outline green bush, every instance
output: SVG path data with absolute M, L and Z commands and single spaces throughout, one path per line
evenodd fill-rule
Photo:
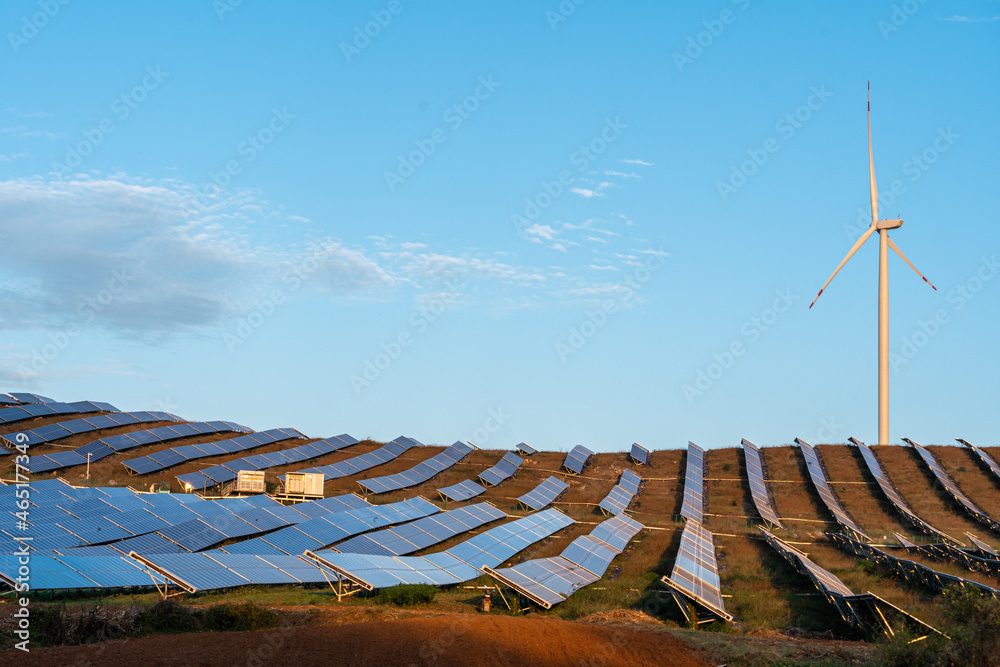
M 266 629 L 274 627 L 279 624 L 279 615 L 274 611 L 258 605 L 250 601 L 246 601 L 236 604 L 224 604 L 208 607 L 204 612 L 203 629 L 217 631 L 246 631 Z
M 430 603 L 434 601 L 437 591 L 437 587 L 427 584 L 412 585 L 402 584 L 396 586 L 380 589 L 376 597 L 376 601 L 383 604 L 390 604 L 400 606 L 407 606 Z

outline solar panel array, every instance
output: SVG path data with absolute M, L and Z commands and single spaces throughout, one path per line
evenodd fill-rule
M 864 543 L 845 535 L 829 533 L 826 535 L 840 548 L 881 566 L 897 577 L 922 585 L 939 592 L 952 585 L 974 588 L 981 593 L 1000 599 L 1000 590 L 979 583 L 959 576 L 941 572 L 915 561 L 899 558 L 871 545 Z
M 153 573 L 176 584 L 189 593 L 250 585 L 265 585 L 311 583 L 322 583 L 330 580 L 332 575 L 315 564 L 294 556 L 282 555 L 228 554 L 221 552 L 198 553 L 129 555 Z
M 357 481 L 366 491 L 378 494 L 410 487 L 420 484 L 430 479 L 446 469 L 451 467 L 471 452 L 472 447 L 466 443 L 456 442 L 438 454 L 406 471 L 385 476 L 361 480 Z
M 904 437 L 902 440 L 914 448 L 941 484 L 956 502 L 960 504 L 972 518 L 996 531 L 1000 531 L 1000 523 L 988 515 L 961 491 L 957 485 L 950 477 L 931 452 L 924 447 Z
M 766 479 L 766 470 L 761 452 L 758 447 L 744 437 L 742 444 L 751 494 L 754 503 L 762 519 L 770 526 L 784 528 L 778 516 Z
M 304 435 L 292 428 L 284 428 L 250 433 L 229 439 L 212 442 L 198 443 L 163 450 L 144 456 L 122 462 L 123 466 L 132 474 L 147 474 L 172 467 L 192 460 L 247 450 L 291 439 L 302 439 Z
M 522 442 L 517 445 L 516 449 L 525 456 L 529 456 L 537 453 L 537 450 L 523 442 Z
M 808 443 L 796 437 L 795 442 L 802 452 L 806 462 L 808 471 L 815 488 L 823 502 L 838 523 L 866 541 L 872 540 L 848 513 L 839 500 L 829 483 L 826 472 L 818 452 Z
M 684 492 L 682 506 L 680 514 L 687 519 L 702 523 L 706 504 L 704 488 L 705 451 L 690 441 L 687 450 L 686 468 L 684 482 Z
M 333 550 L 342 553 L 355 553 L 386 556 L 401 556 L 438 544 L 457 535 L 507 517 L 505 513 L 488 503 L 479 503 L 474 505 L 436 514 L 399 526 L 357 536 L 336 545 Z
M 624 470 L 618 484 L 614 486 L 610 493 L 599 503 L 599 507 L 606 513 L 613 516 L 623 514 L 638 493 L 642 480 L 638 475 L 629 470 Z
M 340 462 L 304 469 L 297 472 L 323 473 L 327 479 L 334 479 L 356 474 L 396 459 L 402 454 L 413 447 L 423 445 L 418 441 L 404 436 L 400 437 L 375 450 Z
M 1000 557 L 1000 553 L 995 549 L 972 534 L 966 531 L 965 534 L 969 539 L 972 544 L 972 547 L 977 551 L 989 557 Z
M 1000 479 L 1000 464 L 982 449 L 974 445 L 963 439 L 957 438 L 956 440 L 961 444 L 967 447 L 977 454 L 984 464 L 988 466 L 998 481 Z
M 147 423 L 159 421 L 183 421 L 180 417 L 164 412 L 145 412 L 123 413 L 115 412 L 107 415 L 96 415 L 86 418 L 81 418 L 50 424 L 19 432 L 27 439 L 20 441 L 16 444 L 31 447 L 55 441 L 76 434 L 90 432 L 101 429 L 110 428 L 138 423 Z M 15 444 L 9 437 L 0 436 L 8 447 Z M 24 406 L 39 409 L 45 407 L 41 404 L 31 406 Z
M 165 442 L 191 436 L 227 432 L 250 432 L 248 428 L 232 422 L 223 421 L 189 422 L 120 434 L 93 441 L 75 449 L 39 456 L 31 456 L 27 467 L 32 473 L 46 472 L 97 461 L 121 451 L 160 442 Z M 99 418 L 88 418 L 89 421 Z
M 581 474 L 588 460 L 595 453 L 579 444 L 573 448 L 569 453 L 563 464 L 564 468 L 576 474 Z
M 958 540 L 944 533 L 919 517 L 906 502 L 895 488 L 871 447 L 853 437 L 848 440 L 858 448 L 870 472 L 886 497 L 899 513 L 912 525 L 922 532 L 935 536 L 944 541 L 960 544 Z
M 649 462 L 649 450 L 637 443 L 633 443 L 630 450 L 629 457 L 639 465 L 647 465 Z
M 549 509 L 493 528 L 477 535 L 450 549 L 421 557 L 405 556 L 383 556 L 332 552 L 328 550 L 308 552 L 304 555 L 366 590 L 405 584 L 428 584 L 438 586 L 461 583 L 479 577 L 483 567 L 496 567 L 529 546 L 574 523 L 572 519 L 555 509 Z
M 714 620 L 732 621 L 733 616 L 725 611 L 714 544 L 713 534 L 696 521 L 690 519 L 685 524 L 678 553 L 671 575 L 660 580 L 673 592 L 683 612 L 687 615 L 686 606 L 677 598 L 677 594 L 693 602 L 704 613 L 697 619 L 699 623 Z
M 441 488 L 437 490 L 444 500 L 465 501 L 485 493 L 486 489 L 482 486 L 470 480 L 464 480 L 456 484 Z
M 70 414 L 82 414 L 96 412 L 111 412 L 116 413 L 120 411 L 111 404 L 102 402 L 82 401 L 67 403 L 51 402 L 17 405 L 0 409 L 0 424 L 14 423 L 39 417 Z
M 254 471 L 283 466 L 318 457 L 360 442 L 348 434 L 343 434 L 288 449 L 247 456 L 211 466 L 195 472 L 179 475 L 175 477 L 185 488 L 207 489 L 236 480 L 240 470 Z
M 564 601 L 578 590 L 601 579 L 615 557 L 620 553 L 631 539 L 643 529 L 642 525 L 627 517 L 617 516 L 602 523 L 588 535 L 578 537 L 557 557 L 530 560 L 511 567 L 496 570 L 486 566 L 482 567 L 482 571 L 546 609 Z
M 532 490 L 518 498 L 519 503 L 528 508 L 534 510 L 540 510 L 547 506 L 551 503 L 569 487 L 569 485 L 556 477 L 550 476 Z
M 507 452 L 497 464 L 479 474 L 479 479 L 485 484 L 495 486 L 513 476 L 523 462 L 523 459 L 511 452 Z

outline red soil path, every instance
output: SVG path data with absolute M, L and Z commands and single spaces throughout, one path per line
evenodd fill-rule
M 694 649 L 664 632 L 653 629 L 586 624 L 554 619 L 467 615 L 463 614 L 346 625 L 290 627 L 264 631 L 163 635 L 85 646 L 32 649 L 28 654 L 10 650 L 0 653 L 0 663 L 16 657 L 18 667 L 63 665 L 113 667 L 137 665 L 143 667 L 188 666 L 341 665 L 363 665 L 367 667 L 432 665 L 436 667 L 467 666 L 539 667 L 577 665 L 609 667 L 645 665 L 704 667 L 709 665 Z

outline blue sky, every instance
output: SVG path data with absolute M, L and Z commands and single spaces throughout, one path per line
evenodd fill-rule
M 61 3 L 16 0 L 0 9 L 5 36 L 0 63 L 6 93 L 0 121 L 0 387 L 38 391 L 62 400 L 106 400 L 126 409 L 166 408 L 190 419 L 231 419 L 259 429 L 292 425 L 317 438 L 343 432 L 385 440 L 406 433 L 428 444 L 467 440 L 504 449 L 523 440 L 541 449 L 623 450 L 634 440 L 652 448 L 734 446 L 744 436 L 760 444 L 876 438 L 876 242 L 863 247 L 810 312 L 807 304 L 868 222 L 865 86 L 872 81 L 872 128 L 882 216 L 906 220 L 893 239 L 939 289 L 932 292 L 897 257 L 891 257 L 892 435 L 930 443 L 961 436 L 977 444 L 996 444 L 995 402 L 1000 394 L 997 164 L 1000 93 L 1000 1 L 832 3 L 721 1 L 678 7 L 654 3 L 293 2 Z

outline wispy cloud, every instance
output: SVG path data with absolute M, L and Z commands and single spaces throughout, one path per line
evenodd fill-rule
M 944 20 L 946 21 L 968 23 L 976 23 L 1000 21 L 1000 16 L 982 17 L 973 17 L 957 15 L 950 17 L 945 17 Z
M 640 175 L 633 173 L 626 173 L 613 170 L 605 170 L 604 174 L 608 176 L 615 176 L 623 178 L 632 178 L 641 179 Z
M 36 138 L 44 138 L 53 141 L 64 139 L 68 134 L 61 132 L 54 132 L 39 130 L 30 130 L 25 126 L 19 125 L 0 128 L 0 133 L 6 134 L 10 134 L 17 137 Z
M 620 161 L 627 164 L 632 164 L 644 166 L 654 166 L 654 163 L 641 160 L 642 159 L 621 159 Z
M 604 196 L 604 193 L 600 192 L 596 190 L 578 187 L 574 187 L 569 190 L 572 192 L 580 195 L 587 198 L 597 197 Z

